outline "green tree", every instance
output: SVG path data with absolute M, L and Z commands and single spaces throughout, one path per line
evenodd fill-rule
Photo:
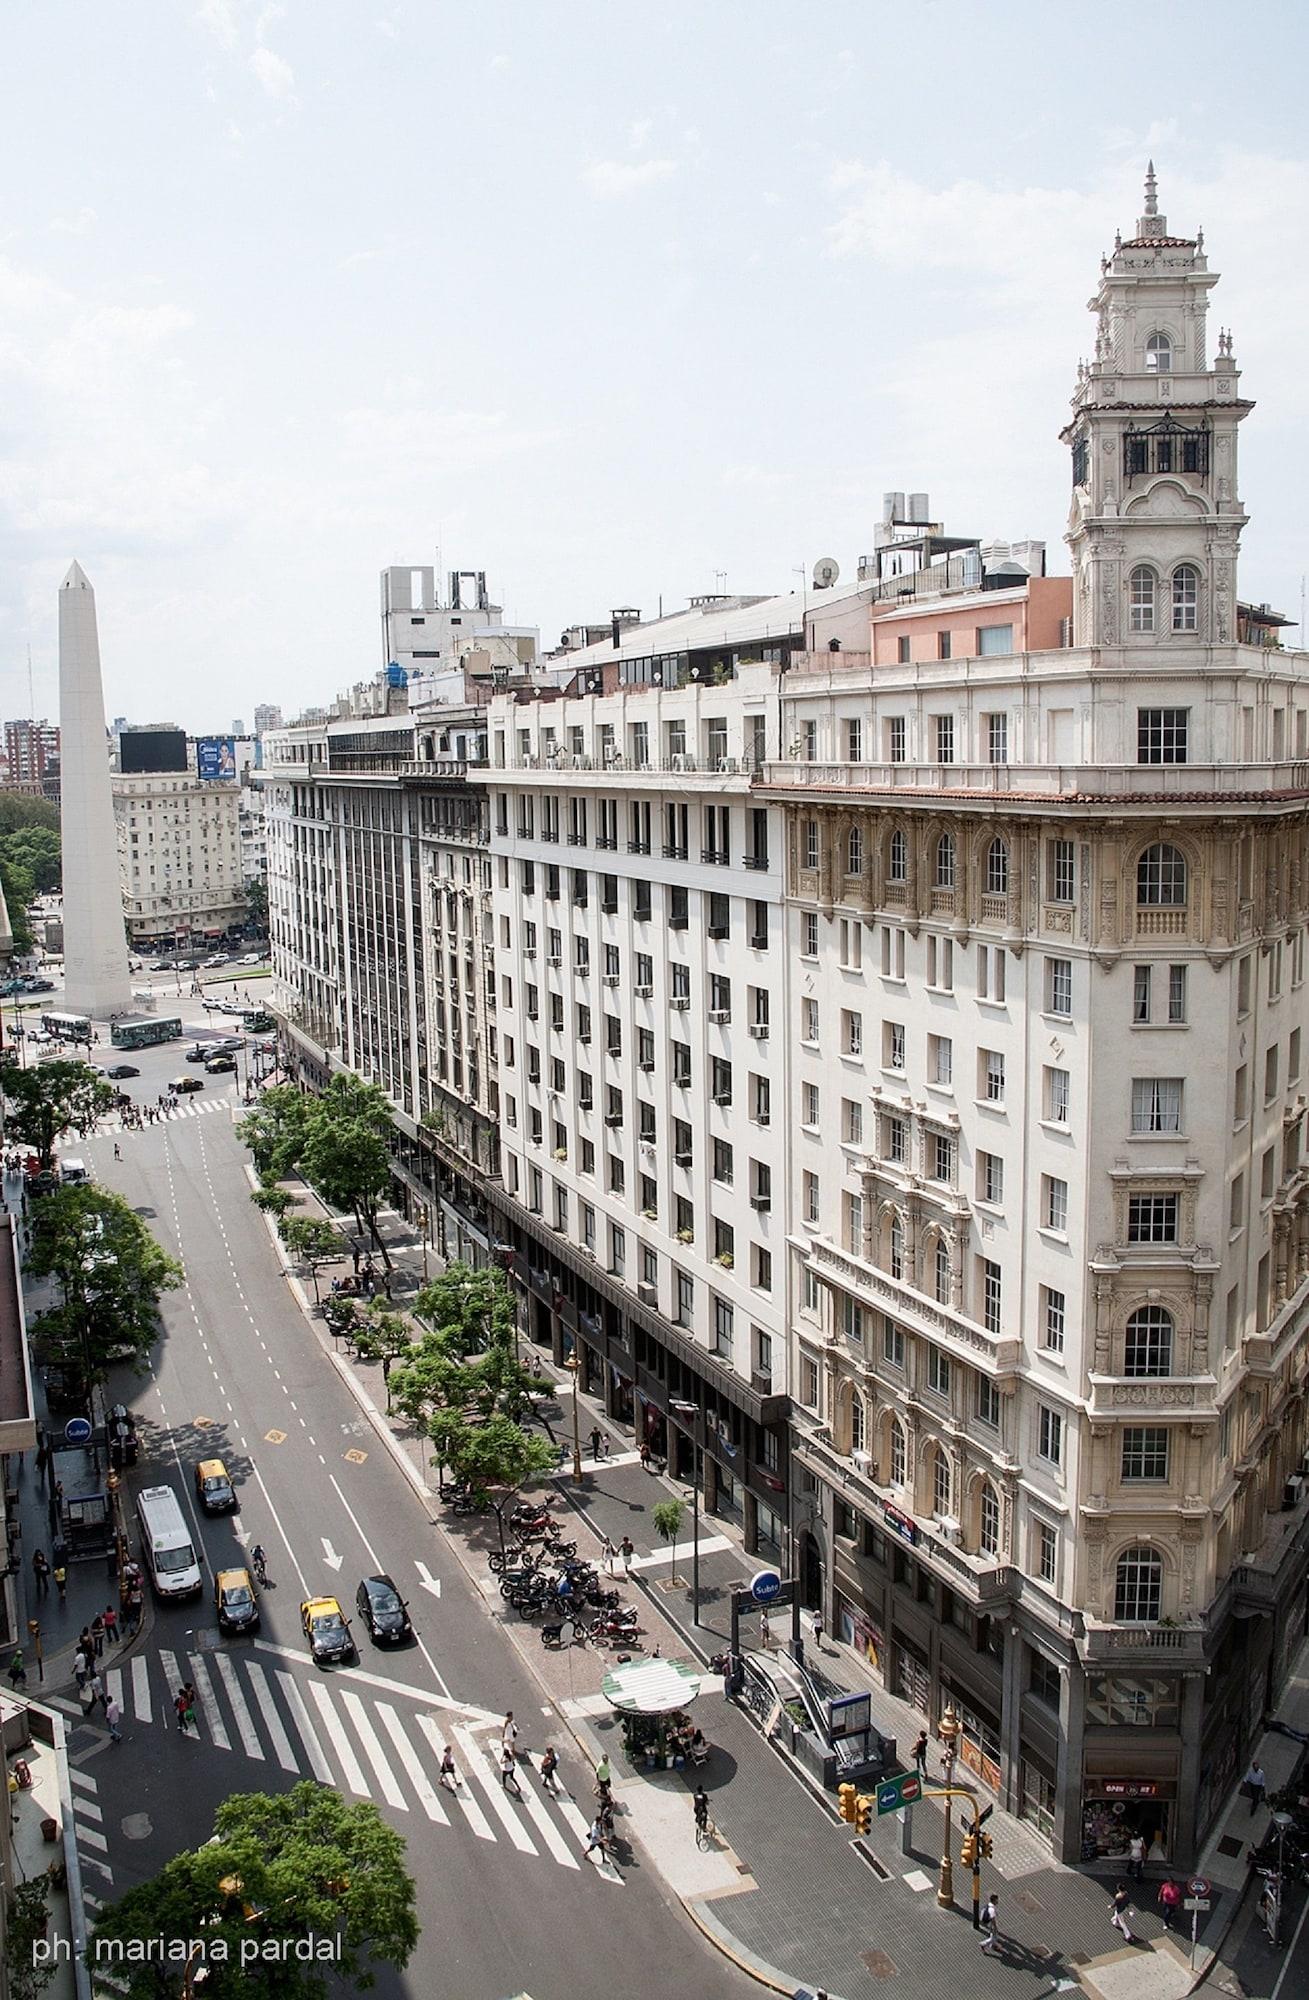
M 314 1287 L 315 1304 L 319 1299 L 318 1273 L 321 1265 L 335 1260 L 346 1254 L 343 1237 L 331 1224 L 320 1218 L 303 1215 L 283 1216 L 278 1225 L 280 1236 L 290 1254 L 309 1267 Z
M 341 1981 L 362 1990 L 374 1984 L 379 1965 L 404 1970 L 419 1940 L 414 1881 L 406 1870 L 406 1843 L 370 1802 L 348 1803 L 331 1789 L 306 1781 L 279 1795 L 243 1794 L 229 1798 L 216 1810 L 214 1840 L 170 1859 L 158 1876 L 131 1889 L 98 1917 L 90 1942 L 90 1964 L 118 1974 L 130 2000 L 168 2000 L 188 1989 L 186 1940 L 202 1941 L 206 2000 L 325 2000 Z M 181 1941 L 177 1960 L 161 1963 L 158 1944 L 150 1960 L 144 1957 L 152 1940 Z M 312 1955 L 331 1949 L 331 1960 Z
M 377 1226 L 378 1213 L 391 1188 L 390 1152 L 391 1108 L 383 1090 L 353 1075 L 337 1074 L 310 1104 L 305 1139 L 299 1157 L 300 1170 L 328 1206 L 353 1213 L 360 1235 L 367 1233 L 389 1269 L 391 1261 Z
M 0 888 L 8 913 L 15 951 L 20 955 L 33 951 L 35 938 L 28 912 L 35 890 L 32 876 L 19 861 L 0 853 Z
M 266 932 L 268 927 L 268 894 L 266 882 L 259 880 L 253 880 L 246 883 L 244 889 L 247 919 L 261 934 Z
M 38 1318 L 34 1329 L 42 1358 L 79 1366 L 91 1380 L 102 1379 L 111 1360 L 126 1358 L 142 1362 L 157 1336 L 159 1304 L 163 1293 L 184 1283 L 183 1268 L 163 1250 L 131 1207 L 116 1194 L 91 1186 L 57 1188 L 34 1207 L 28 1268 L 33 1277 L 54 1279 L 59 1303 Z
M 6 1941 L 10 2000 L 35 2000 L 55 1976 L 57 1965 L 53 1957 L 46 1960 L 38 1957 L 36 1947 L 48 1935 L 49 1913 L 46 1876 L 39 1875 L 15 1887 L 6 1919 Z
M 58 830 L 41 826 L 33 826 L 0 835 L 0 856 L 17 863 L 31 876 L 36 894 L 43 895 L 58 891 L 61 885 L 61 844 Z
M 296 1199 L 292 1193 L 278 1186 L 262 1184 L 251 1192 L 250 1200 L 262 1214 L 272 1216 L 278 1225 L 279 1233 L 283 1233 L 283 1224 L 289 1213 L 296 1205 Z
M 417 1292 L 413 1311 L 444 1337 L 451 1351 L 463 1355 L 479 1352 L 497 1343 L 512 1342 L 516 1323 L 515 1302 L 503 1272 L 497 1267 L 474 1268 L 463 1262 L 454 1262 Z
M 663 1538 L 670 1543 L 672 1548 L 671 1569 L 675 1581 L 677 1539 L 683 1515 L 683 1502 L 676 1498 L 669 1498 L 656 1503 L 652 1511 L 653 1525 Z
M 274 1182 L 296 1171 L 305 1142 L 313 1101 L 293 1084 L 272 1085 L 264 1091 L 256 1108 L 237 1127 L 237 1134 L 250 1149 L 262 1180 Z
M 0 837 L 27 828 L 44 828 L 58 833 L 60 826 L 60 807 L 52 801 L 29 794 L 11 791 L 0 791 Z
M 405 1316 L 388 1308 L 382 1301 L 375 1301 L 360 1318 L 354 1333 L 356 1353 L 365 1360 L 381 1361 L 387 1400 L 387 1414 L 391 1414 L 391 1387 L 392 1371 L 396 1361 L 405 1357 L 413 1346 L 413 1331 Z
M 44 1171 L 52 1166 L 57 1140 L 70 1130 L 84 1138 L 113 1107 L 115 1091 L 85 1061 L 61 1059 L 25 1069 L 6 1068 L 2 1084 L 9 1106 L 7 1129 L 10 1137 L 20 1141 L 36 1154 Z
M 557 1448 L 546 1437 L 524 1431 L 509 1415 L 499 1412 L 477 1419 L 460 1410 L 446 1408 L 432 1416 L 428 1432 L 439 1463 L 478 1493 L 489 1497 L 503 1525 L 503 1508 L 525 1483 L 555 1470 L 558 1462 Z

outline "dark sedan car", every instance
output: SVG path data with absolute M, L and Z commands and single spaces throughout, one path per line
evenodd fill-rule
M 412 1638 L 413 1632 L 406 1605 L 389 1576 L 383 1574 L 365 1578 L 358 1587 L 356 1599 L 357 1609 L 373 1640 L 379 1644 L 401 1644 Z
M 140 1073 L 139 1069 L 129 1063 L 118 1063 L 107 1068 L 104 1073 L 107 1078 L 115 1080 L 121 1080 L 139 1077 Z

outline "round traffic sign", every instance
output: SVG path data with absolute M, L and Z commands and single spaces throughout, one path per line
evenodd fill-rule
M 765 1603 L 773 1601 L 778 1595 L 782 1586 L 782 1580 L 778 1571 L 765 1569 L 755 1574 L 751 1583 L 751 1595 L 756 1602 Z
M 83 1444 L 89 1441 L 92 1435 L 92 1425 L 87 1418 L 77 1417 L 67 1420 L 64 1429 L 64 1439 L 69 1445 Z
M 1210 1895 L 1211 1885 L 1208 1879 L 1197 1876 L 1188 1880 L 1188 1893 L 1194 1897 L 1206 1897 Z

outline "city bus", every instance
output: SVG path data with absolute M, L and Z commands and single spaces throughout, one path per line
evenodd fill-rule
M 249 1034 L 260 1034 L 272 1032 L 275 1026 L 274 1017 L 265 1010 L 254 1009 L 252 1010 L 241 1010 L 240 1017 L 243 1027 Z
M 184 1032 L 181 1017 L 128 1016 L 112 1023 L 111 1038 L 114 1046 L 125 1049 L 139 1049 L 180 1038 Z
M 92 1038 L 92 1025 L 89 1016 L 75 1013 L 50 1011 L 42 1013 L 41 1024 L 44 1031 L 57 1039 L 74 1042 L 90 1043 Z

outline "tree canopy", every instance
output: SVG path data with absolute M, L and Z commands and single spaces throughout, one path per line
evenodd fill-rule
M 266 930 L 268 925 L 268 891 L 265 881 L 256 879 L 245 883 L 244 890 L 247 917 L 250 923 L 256 926 L 261 932 Z
M 134 1887 L 98 1916 L 88 1947 L 92 1968 L 112 1972 L 125 1983 L 129 2000 L 172 2000 L 185 1989 L 189 1946 L 199 1943 L 207 1977 L 202 1990 L 212 2000 L 240 2000 L 251 1992 L 266 2000 L 322 2000 L 343 1981 L 361 1990 L 373 1985 L 380 1964 L 404 1970 L 419 1940 L 415 1885 L 406 1867 L 406 1843 L 369 1801 L 348 1803 L 332 1789 L 305 1781 L 278 1795 L 242 1794 L 228 1798 L 216 1811 L 214 1840 L 170 1859 L 156 1877 Z M 152 1940 L 180 1946 L 171 1961 Z
M 91 1065 L 76 1059 L 59 1059 L 23 1069 L 11 1066 L 3 1072 L 3 1090 L 9 1104 L 7 1130 L 9 1137 L 22 1143 L 36 1154 L 44 1171 L 52 1166 L 56 1141 L 70 1130 L 85 1138 L 100 1117 L 112 1110 L 115 1094 L 112 1087 L 96 1075 Z
M 238 1135 L 249 1147 L 261 1177 L 273 1182 L 296 1171 L 304 1141 L 313 1101 L 293 1084 L 271 1085 L 264 1090 L 257 1106 L 237 1127 Z
M 352 1213 L 360 1234 L 368 1233 L 387 1264 L 391 1263 L 377 1225 L 378 1214 L 391 1189 L 389 1138 L 392 1124 L 390 1104 L 381 1088 L 356 1077 L 340 1073 L 314 1098 L 289 1085 L 275 1086 L 265 1091 L 258 1107 L 239 1127 L 263 1178 L 275 1180 L 298 1170 L 329 1206 Z
M 183 1284 L 183 1268 L 164 1251 L 129 1205 L 115 1194 L 93 1186 L 59 1187 L 34 1205 L 28 1269 L 34 1277 L 52 1277 L 59 1302 L 36 1320 L 34 1331 L 42 1359 L 72 1362 L 94 1379 L 102 1379 L 110 1361 L 125 1358 L 143 1361 L 157 1335 L 159 1302 L 164 1292 Z

